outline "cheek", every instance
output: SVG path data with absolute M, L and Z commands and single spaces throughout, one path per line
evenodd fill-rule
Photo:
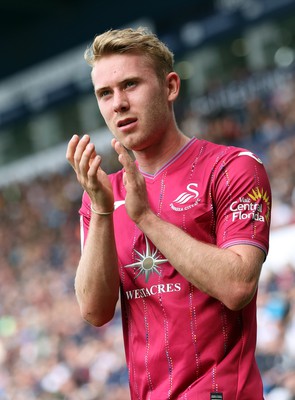
M 166 106 L 165 108 L 166 103 L 162 100 L 164 99 L 159 97 L 157 98 L 153 98 L 152 100 L 146 108 L 148 111 L 148 117 L 151 123 L 156 123 L 158 124 L 162 122 L 166 119 L 167 111 Z

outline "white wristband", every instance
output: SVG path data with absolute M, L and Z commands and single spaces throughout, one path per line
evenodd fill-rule
M 103 216 L 111 215 L 114 211 L 114 208 L 112 211 L 106 212 L 99 212 L 94 209 L 91 203 L 90 207 L 92 212 L 98 215 Z

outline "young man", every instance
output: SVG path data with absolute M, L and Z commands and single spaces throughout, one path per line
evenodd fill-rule
M 129 373 L 131 398 L 143 400 L 185 399 L 212 400 L 263 400 L 262 382 L 254 357 L 256 341 L 256 293 L 261 268 L 267 254 L 271 204 L 269 181 L 261 161 L 248 150 L 218 145 L 195 138 L 190 139 L 179 130 L 174 116 L 173 105 L 179 93 L 180 79 L 173 69 L 173 55 L 156 36 L 141 29 L 110 30 L 96 37 L 91 47 L 86 53 L 86 58 L 92 67 L 92 79 L 99 109 L 113 135 L 112 143 L 123 169 L 108 176 L 101 167 L 101 159 L 87 134 L 80 138 L 75 134 L 68 144 L 67 157 L 85 191 L 80 212 L 83 250 L 76 276 L 75 289 L 82 316 L 92 325 L 101 326 L 113 318 L 120 290 L 125 349 Z M 133 151 L 134 162 L 126 149 Z

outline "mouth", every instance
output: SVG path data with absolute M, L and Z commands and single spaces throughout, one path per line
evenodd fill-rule
M 119 128 L 127 126 L 132 124 L 136 122 L 138 120 L 135 118 L 128 118 L 118 121 L 117 126 Z

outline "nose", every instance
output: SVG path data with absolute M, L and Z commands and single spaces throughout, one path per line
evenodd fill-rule
M 120 90 L 115 92 L 113 98 L 113 107 L 115 112 L 120 113 L 127 111 L 129 108 L 129 102 L 125 92 Z

